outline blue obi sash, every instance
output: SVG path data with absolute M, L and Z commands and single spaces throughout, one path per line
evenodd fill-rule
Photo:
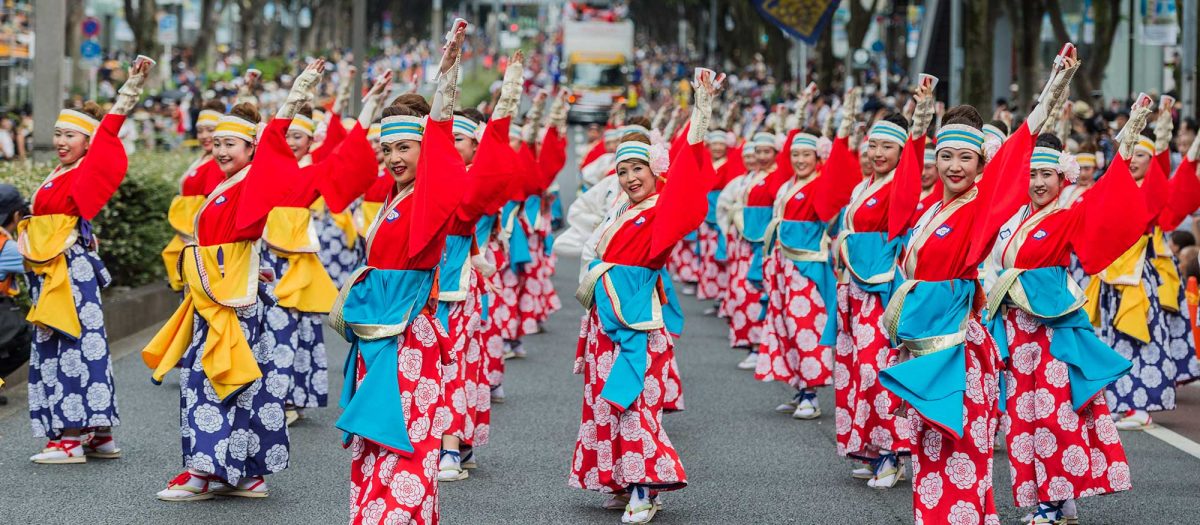
M 1132 363 L 1099 339 L 1083 308 L 1086 300 L 1073 281 L 1066 267 L 1046 267 L 1026 270 L 1007 269 L 994 286 L 988 300 L 987 327 L 995 339 L 1004 359 L 1009 359 L 1009 345 L 1003 315 L 1003 308 L 1014 307 L 1024 310 L 1053 331 L 1049 351 L 1052 356 L 1067 365 L 1073 409 L 1078 411 L 1110 384 L 1131 371 Z
M 563 218 L 562 200 L 559 191 L 555 190 L 550 193 L 555 197 L 550 208 L 551 219 L 557 221 Z
M 667 270 L 664 268 L 660 270 L 660 277 L 666 298 L 666 303 L 662 305 L 662 315 L 664 326 L 669 333 L 677 338 L 682 335 L 684 328 L 684 316 L 682 311 L 681 304 L 675 291 L 671 277 Z
M 767 229 L 772 219 L 773 207 L 769 206 L 748 206 L 742 209 L 743 227 L 743 236 L 750 243 L 752 250 L 752 257 L 747 274 L 747 280 L 758 289 L 762 290 L 764 252 L 763 248 Z M 765 308 L 763 312 L 765 317 Z
M 907 281 L 898 289 L 888 305 L 883 321 L 889 336 L 896 344 L 905 344 L 914 358 L 881 370 L 878 378 L 881 385 L 908 403 L 930 422 L 957 437 L 962 437 L 966 372 L 965 337 L 973 303 L 975 284 L 972 280 L 959 279 L 944 281 Z
M 599 396 L 622 409 L 627 409 L 642 394 L 648 361 L 648 331 L 666 327 L 664 312 L 659 299 L 658 284 L 664 280 L 662 271 L 643 267 L 619 265 L 593 260 L 576 296 L 586 308 L 595 308 L 604 331 L 618 349 L 609 375 Z
M 717 232 L 717 247 L 714 255 L 714 259 L 719 262 L 724 262 L 728 260 L 727 251 L 727 241 L 724 234 L 721 230 L 717 217 L 717 213 L 718 201 L 721 190 L 712 190 L 707 195 L 708 207 L 705 222 L 710 228 Z
M 492 233 L 497 221 L 497 216 L 494 214 L 490 215 L 485 215 L 480 218 L 476 225 L 475 233 L 476 243 L 481 249 L 486 246 L 490 242 Z
M 536 229 L 540 216 L 542 199 L 540 195 L 529 195 L 525 201 L 523 210 L 525 218 L 531 229 Z
M 901 280 L 897 263 L 898 257 L 907 241 L 907 234 L 889 241 L 887 232 L 846 233 L 841 240 L 841 259 L 849 276 L 866 292 L 879 294 L 884 304 L 888 303 Z
M 532 256 L 529 249 L 529 240 L 528 235 L 517 219 L 516 208 L 522 204 L 518 201 L 510 201 L 501 209 L 501 222 L 505 230 L 511 232 L 508 242 L 509 254 L 509 261 L 515 271 L 521 265 L 532 261 Z
M 351 435 L 357 435 L 392 450 L 409 453 L 413 451 L 404 417 L 398 377 L 398 337 L 408 329 L 409 324 L 420 312 L 429 299 L 434 285 L 434 271 L 386 270 L 360 268 L 347 281 L 334 306 L 330 322 L 351 345 L 344 367 L 344 383 L 340 404 L 344 411 L 334 425 L 345 433 L 343 441 L 348 443 Z M 356 365 L 360 354 L 365 364 L 366 373 L 361 383 L 356 386 Z
M 473 238 L 468 236 L 448 235 L 439 265 L 438 296 L 439 301 L 435 317 L 442 323 L 443 328 L 449 329 L 448 320 L 448 314 L 453 302 L 462 302 L 470 291 L 463 289 L 465 283 L 464 272 L 469 271 L 468 262 Z
M 822 245 L 825 238 L 826 224 L 821 222 L 782 220 L 779 225 L 775 235 L 780 245 L 781 255 L 792 263 L 802 276 L 814 284 L 825 305 L 827 319 L 819 344 L 830 347 L 835 346 L 838 331 L 837 314 L 836 281 L 829 258 Z

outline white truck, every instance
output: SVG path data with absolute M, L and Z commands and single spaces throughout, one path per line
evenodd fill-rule
M 573 122 L 605 122 L 610 108 L 616 100 L 624 95 L 628 83 L 627 76 L 628 67 L 634 56 L 634 25 L 629 19 L 612 22 L 596 20 L 582 21 L 567 20 L 563 25 L 561 61 L 564 65 L 564 82 L 571 91 L 569 119 Z

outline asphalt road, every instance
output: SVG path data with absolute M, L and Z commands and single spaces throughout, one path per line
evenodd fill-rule
M 850 465 L 835 455 L 832 417 L 802 423 L 772 411 L 788 394 L 781 385 L 756 383 L 750 373 L 734 367 L 744 354 L 727 349 L 724 322 L 701 314 L 705 306 L 689 297 L 683 298 L 687 328 L 677 347 L 687 410 L 665 417 L 666 428 L 681 455 L 691 486 L 665 496 L 665 508 L 654 521 L 663 524 L 766 523 L 770 524 L 911 523 L 911 486 L 907 481 L 888 491 L 873 490 L 848 476 Z M 115 434 L 125 453 L 123 459 L 64 466 L 35 466 L 26 458 L 40 449 L 43 439 L 31 437 L 20 389 L 8 392 L 13 404 L 0 410 L 0 523 L 40 524 L 175 523 L 340 524 L 347 520 L 349 453 L 340 447 L 340 433 L 333 428 L 337 408 L 309 411 L 309 417 L 292 428 L 292 467 L 267 479 L 272 495 L 264 500 L 221 499 L 187 504 L 158 502 L 153 496 L 180 469 L 176 375 L 155 387 L 136 353 L 154 333 L 152 329 L 114 343 L 116 385 L 123 423 Z M 549 321 L 546 333 L 527 338 L 528 358 L 510 362 L 506 381 L 507 403 L 494 406 L 491 444 L 479 451 L 480 466 L 467 481 L 442 485 L 441 508 L 444 524 L 619 523 L 619 512 L 600 509 L 603 496 L 569 488 L 566 482 L 579 416 L 582 381 L 571 373 L 581 308 L 572 300 L 577 264 L 561 259 L 556 283 L 565 307 Z M 1145 433 L 1121 433 L 1133 468 L 1134 491 L 1080 502 L 1084 524 L 1196 523 L 1200 460 Z M 996 452 L 995 497 L 1005 523 L 1017 523 L 1023 513 L 1013 508 L 1005 453 Z M 327 330 L 332 368 L 339 369 L 347 348 Z M 821 391 L 821 404 L 832 408 L 831 392 Z M 574 191 L 572 177 L 563 180 L 564 196 Z M 331 373 L 331 392 L 340 389 L 341 380 Z M 1188 405 L 1186 409 L 1196 421 L 1200 406 Z

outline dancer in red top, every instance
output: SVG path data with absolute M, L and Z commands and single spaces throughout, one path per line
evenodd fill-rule
M 204 103 L 195 123 L 197 139 L 203 151 L 202 155 L 189 166 L 180 180 L 180 193 L 173 199 L 168 212 L 168 221 L 176 233 L 162 253 L 169 285 L 173 290 L 182 291 L 185 286 L 177 264 L 180 253 L 185 245 L 194 241 L 195 216 L 208 194 L 223 180 L 224 176 L 212 154 L 214 130 L 225 110 L 225 104 L 218 100 L 210 100 Z
M 17 247 L 25 259 L 33 302 L 27 318 L 37 329 L 31 349 L 28 386 L 31 426 L 35 436 L 49 439 L 43 451 L 29 458 L 39 464 L 85 463 L 88 457 L 109 459 L 121 456 L 110 429 L 119 423 L 110 356 L 99 291 L 112 281 L 98 254 L 98 241 L 93 235 L 91 222 L 109 201 L 126 175 L 127 161 L 125 150 L 116 135 L 131 108 L 136 104 L 153 61 L 140 56 L 129 69 L 129 76 L 107 116 L 91 101 L 78 110 L 62 109 L 54 127 L 54 145 L 60 163 L 31 196 L 31 216 L 22 220 L 17 227 Z

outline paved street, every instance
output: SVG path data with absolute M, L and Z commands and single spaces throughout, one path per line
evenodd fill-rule
M 666 417 L 668 431 L 682 456 L 692 486 L 666 497 L 666 508 L 655 521 L 664 524 L 723 523 L 904 523 L 911 520 L 908 482 L 891 491 L 874 491 L 848 477 L 848 464 L 834 456 L 834 430 L 829 416 L 815 422 L 799 422 L 771 411 L 786 395 L 781 386 L 755 383 L 749 373 L 733 368 L 742 355 L 725 349 L 723 323 L 702 315 L 703 305 L 685 297 L 688 328 L 678 347 L 687 411 Z M 339 447 L 339 432 L 332 428 L 337 408 L 317 410 L 292 429 L 293 462 L 289 469 L 268 479 L 273 494 L 266 500 L 219 500 L 189 504 L 165 504 L 152 497 L 179 469 L 178 388 L 173 375 L 161 386 L 153 385 L 136 352 L 153 333 L 147 331 L 117 343 L 116 377 L 123 424 L 116 432 L 126 457 L 113 461 L 94 460 L 83 466 L 36 466 L 26 460 L 43 442 L 30 436 L 19 394 L 0 416 L 0 505 L 6 523 L 155 523 L 236 522 L 252 515 L 257 523 L 341 523 L 347 518 L 348 453 Z M 575 264 L 564 260 L 557 283 L 566 307 L 551 320 L 548 332 L 528 339 L 529 359 L 510 362 L 507 384 L 508 402 L 495 408 L 492 444 L 480 451 L 481 466 L 468 481 L 443 485 L 441 504 L 445 523 L 619 523 L 618 513 L 599 509 L 603 497 L 569 488 L 565 482 L 578 419 L 581 389 L 579 379 L 570 373 L 580 308 L 570 297 Z M 1122 433 L 1134 472 L 1134 492 L 1084 501 L 1081 506 L 1087 524 L 1193 523 L 1200 461 L 1147 434 Z M 1019 519 L 1009 492 L 1007 467 L 996 473 L 997 500 L 1007 524 Z M 347 347 L 334 341 L 329 362 L 340 363 Z M 821 404 L 832 407 L 832 398 L 823 391 Z M 1007 459 L 998 451 L 995 464 L 1005 466 Z
M 126 455 L 115 461 L 94 460 L 82 466 L 36 466 L 27 460 L 44 442 L 30 436 L 21 386 L 8 392 L 13 402 L 0 410 L 0 523 L 60 524 L 71 523 L 175 523 L 336 524 L 347 520 L 349 453 L 340 447 L 340 433 L 333 428 L 338 408 L 315 410 L 292 429 L 292 467 L 268 479 L 272 495 L 264 500 L 221 499 L 189 504 L 160 503 L 152 495 L 179 471 L 178 386 L 173 373 L 162 386 L 154 386 L 137 353 L 154 332 L 154 328 L 114 343 L 117 389 L 123 423 L 115 434 Z M 911 523 L 911 486 L 907 481 L 890 491 L 876 491 L 849 477 L 849 464 L 835 456 L 832 417 L 804 423 L 773 412 L 773 407 L 789 396 L 781 385 L 756 383 L 750 373 L 733 367 L 744 355 L 727 349 L 724 322 L 701 314 L 705 306 L 687 296 L 683 299 L 688 329 L 676 348 L 684 382 L 685 412 L 666 416 L 667 429 L 682 457 L 691 486 L 665 497 L 666 507 L 654 522 L 665 524 L 740 523 L 798 524 L 853 523 Z M 556 282 L 565 307 L 548 322 L 547 333 L 528 338 L 529 358 L 510 362 L 505 386 L 509 402 L 494 407 L 492 443 L 479 451 L 480 466 L 467 481 L 442 485 L 441 510 L 446 524 L 619 523 L 619 512 L 599 509 L 603 496 L 568 488 L 566 481 L 579 415 L 582 381 L 571 373 L 581 309 L 573 298 L 577 261 L 561 259 Z M 1086 524 L 1195 523 L 1200 460 L 1145 433 L 1122 433 L 1133 470 L 1133 492 L 1082 501 L 1081 512 Z M 996 452 L 996 500 L 1005 523 L 1017 523 L 1023 513 L 1013 508 L 1006 455 Z M 1163 420 L 1183 422 L 1200 420 L 1200 390 L 1190 387 L 1180 397 L 1183 408 Z M 327 330 L 331 368 L 340 370 L 347 346 Z M 564 176 L 563 195 L 573 194 L 573 177 Z M 821 405 L 832 408 L 832 392 L 821 391 Z M 331 373 L 331 392 L 340 390 L 341 378 Z

